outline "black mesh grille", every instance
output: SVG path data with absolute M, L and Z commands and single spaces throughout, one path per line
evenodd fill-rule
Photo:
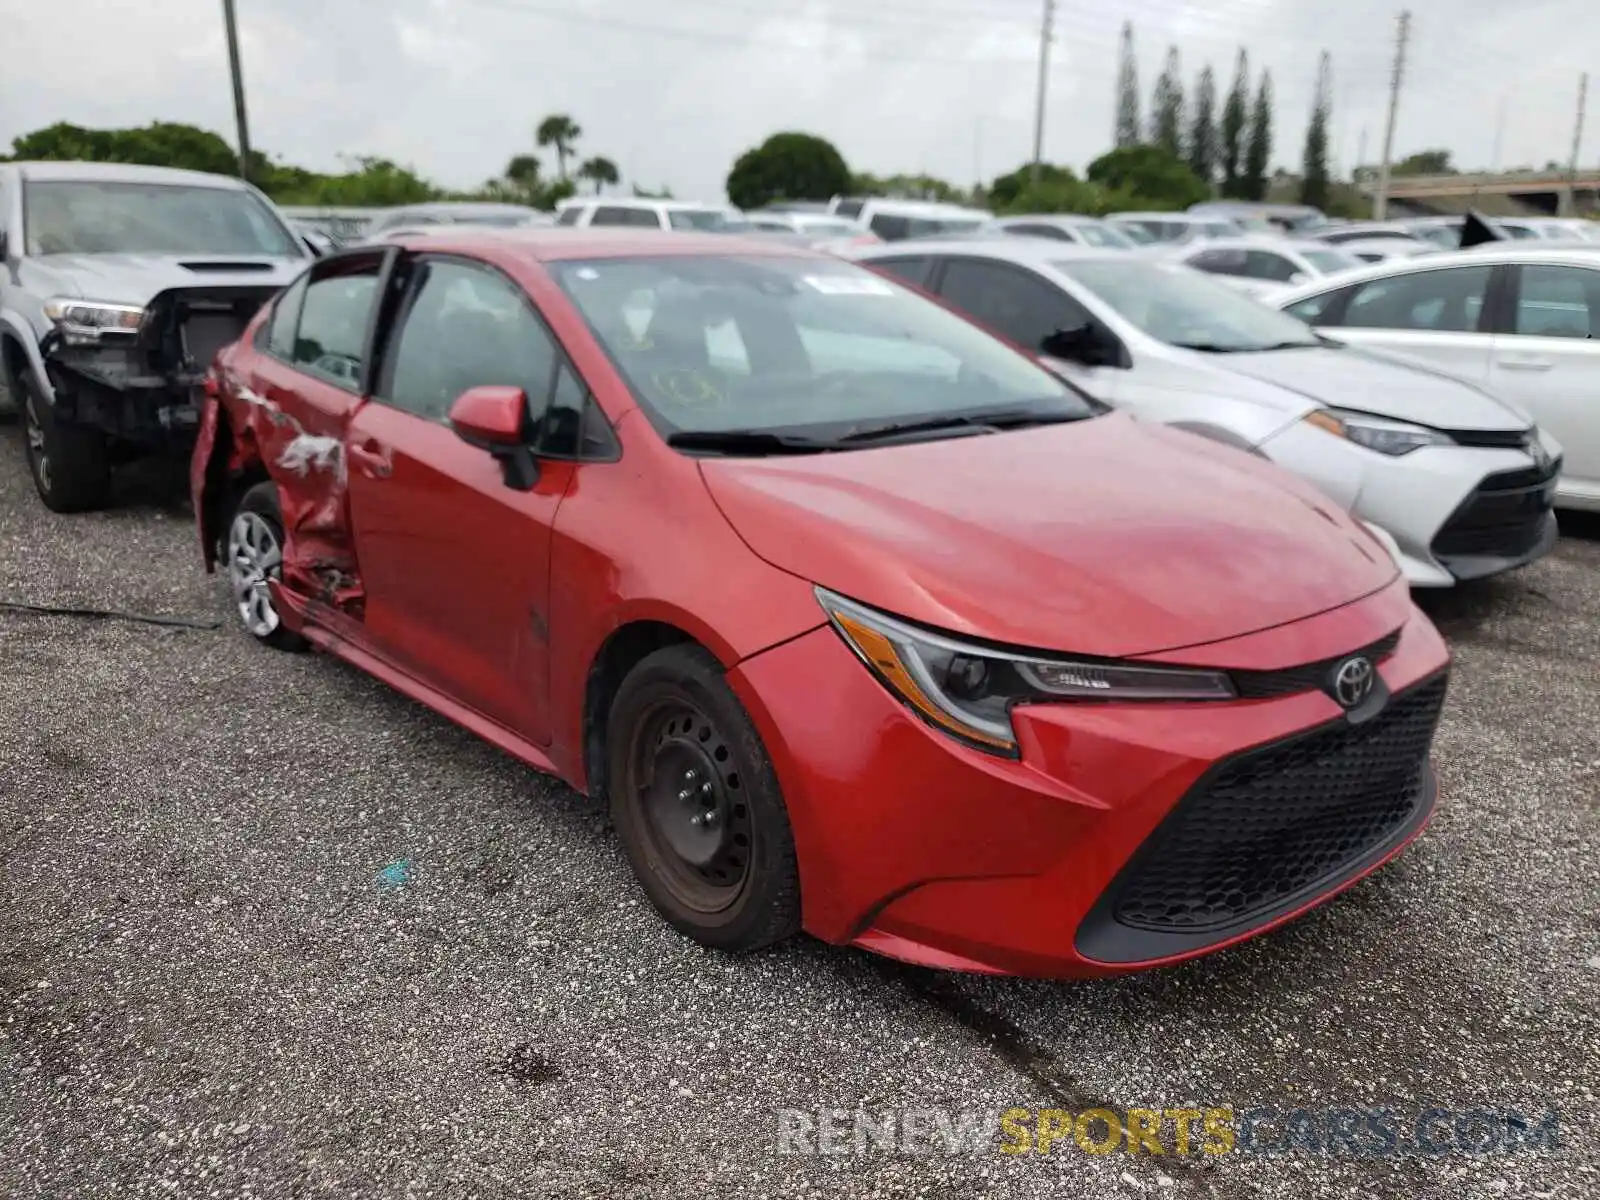
M 1354 654 L 1364 655 L 1376 664 L 1391 655 L 1399 642 L 1400 631 L 1396 630 L 1373 644 L 1347 654 L 1294 667 L 1271 671 L 1251 670 L 1237 670 L 1230 672 L 1236 691 L 1241 698 L 1258 699 L 1275 697 L 1311 691 L 1324 687 L 1334 667 Z
M 1559 459 L 1542 468 L 1527 468 L 1488 476 L 1478 490 L 1444 523 L 1432 542 L 1431 551 L 1441 559 L 1464 556 L 1516 557 L 1533 552 L 1541 542 L 1553 504 L 1553 482 L 1559 475 L 1561 464 Z
M 1246 752 L 1213 768 L 1180 802 L 1144 844 L 1114 886 L 1114 917 L 1123 925 L 1158 931 L 1192 932 L 1239 923 L 1312 887 L 1376 848 L 1414 815 L 1425 794 L 1427 758 L 1448 685 L 1442 675 L 1395 697 L 1380 715 L 1355 727 L 1343 719 L 1303 735 Z

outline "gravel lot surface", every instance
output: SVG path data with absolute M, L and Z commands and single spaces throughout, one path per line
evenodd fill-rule
M 655 920 L 594 806 L 337 661 L 258 650 L 240 633 L 0 610 L 0 1197 L 727 1197 L 758 1196 L 1447 1198 L 1600 1196 L 1600 916 L 1600 528 L 1591 522 L 1531 571 L 1429 603 L 1458 654 L 1451 699 L 1437 748 L 1445 798 L 1431 830 L 1389 870 L 1285 931 L 1192 966 L 1121 982 L 1066 985 L 939 976 L 805 941 L 741 961 L 701 951 Z M 1088 1156 L 1068 1143 L 1049 1153 L 777 1155 L 777 1109 L 1194 1107 L 1354 1107 L 1559 1109 L 1560 1152 L 1367 1159 L 1330 1155 Z M 0 601 L 107 608 L 216 621 L 227 618 L 221 581 L 201 573 L 186 505 L 167 479 L 134 478 L 118 511 L 65 519 L 45 512 L 23 474 L 19 430 L 0 425 Z

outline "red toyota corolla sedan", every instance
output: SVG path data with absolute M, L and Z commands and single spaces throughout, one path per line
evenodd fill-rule
M 691 234 L 465 231 L 340 252 L 314 263 L 215 362 L 191 475 L 205 561 L 226 568 L 243 627 L 267 645 L 332 652 L 609 806 L 627 856 L 652 904 L 680 931 L 712 947 L 747 951 L 800 931 L 933 967 L 1052 976 L 1100 974 L 1175 962 L 1268 929 L 1325 900 L 1394 855 L 1419 832 L 1436 802 L 1429 748 L 1445 694 L 1448 653 L 1381 545 L 1310 488 L 1254 456 L 1104 410 L 1025 356 L 921 295 L 846 262 L 770 243 Z

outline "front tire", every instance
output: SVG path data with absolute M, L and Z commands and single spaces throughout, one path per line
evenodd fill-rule
M 25 431 L 27 463 L 39 496 L 48 508 L 61 514 L 99 510 L 109 506 L 112 494 L 111 462 L 107 440 L 100 431 L 59 422 L 54 406 L 44 400 L 35 381 L 25 371 L 17 381 Z
M 607 733 L 610 810 L 626 856 L 652 904 L 668 923 L 702 945 L 731 952 L 753 951 L 793 935 L 801 925 L 799 877 L 792 832 L 776 775 L 752 721 L 725 681 L 720 663 L 700 646 L 673 645 L 647 656 L 626 676 L 610 709 Z
M 245 631 L 263 644 L 285 651 L 302 651 L 309 645 L 304 638 L 283 625 L 274 605 L 268 583 L 281 577 L 285 538 L 275 483 L 262 481 L 243 493 L 230 519 L 223 549 L 235 610 Z

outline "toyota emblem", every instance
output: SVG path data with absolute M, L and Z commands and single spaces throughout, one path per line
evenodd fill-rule
M 1375 684 L 1375 672 L 1372 662 L 1364 656 L 1354 656 L 1340 664 L 1333 677 L 1333 694 L 1337 702 L 1347 710 L 1356 708 L 1371 695 Z

